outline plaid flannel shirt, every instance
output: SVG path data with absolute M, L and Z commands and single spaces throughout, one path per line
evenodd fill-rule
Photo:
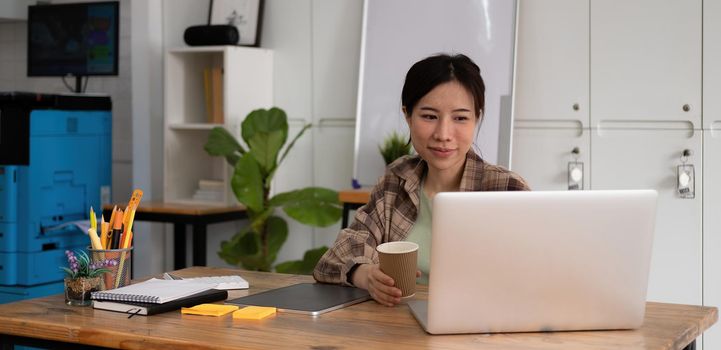
M 334 244 L 321 258 L 316 266 L 313 274 L 315 279 L 320 282 L 351 285 L 347 278 L 348 273 L 354 265 L 368 263 L 377 264 L 379 260 L 375 247 L 381 243 L 404 240 L 410 232 L 417 216 L 420 201 L 418 193 L 418 188 L 428 165 L 418 155 L 402 157 L 388 166 L 385 173 L 372 190 L 369 202 L 357 210 L 355 219 L 349 227 L 341 231 Z M 460 185 L 460 191 L 513 191 L 530 189 L 526 182 L 518 175 L 501 167 L 486 163 L 470 149 L 466 156 L 466 160 Z

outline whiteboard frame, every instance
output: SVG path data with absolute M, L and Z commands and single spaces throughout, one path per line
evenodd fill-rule
M 511 0 L 513 9 L 511 26 L 512 34 L 510 71 L 509 82 L 509 91 L 510 95 L 505 95 L 501 96 L 499 115 L 498 138 L 498 143 L 496 151 L 496 161 L 500 166 L 511 167 L 513 123 L 513 98 L 515 87 L 516 62 L 518 26 L 519 0 Z M 363 88 L 365 83 L 367 35 L 368 30 L 368 12 L 369 0 L 364 0 L 363 9 L 360 55 L 356 110 L 356 127 L 355 132 L 352 187 L 357 188 L 364 186 L 374 185 L 367 183 L 360 183 L 360 166 L 361 129 L 363 124 L 361 119 L 361 112 L 363 108 Z M 480 125 L 474 136 L 474 140 L 476 139 L 480 130 Z

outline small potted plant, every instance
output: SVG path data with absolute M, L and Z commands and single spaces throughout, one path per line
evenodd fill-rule
M 113 266 L 117 265 L 117 260 L 109 259 L 92 262 L 89 257 L 84 251 L 74 252 L 69 250 L 65 252 L 68 260 L 68 267 L 60 267 L 66 274 L 64 279 L 65 289 L 65 301 L 67 305 L 82 306 L 89 306 L 92 302 L 90 297 L 92 292 L 100 289 L 101 278 L 103 274 L 110 271 L 107 267 Z
M 402 157 L 402 156 L 411 154 L 411 146 L 410 142 L 406 141 L 402 136 L 394 131 L 385 139 L 383 145 L 379 146 L 379 150 L 384 159 L 386 166 L 390 164 L 398 158 Z

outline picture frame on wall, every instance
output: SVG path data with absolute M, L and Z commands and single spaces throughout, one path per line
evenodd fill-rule
M 257 47 L 260 45 L 263 7 L 264 0 L 211 0 L 210 24 L 217 25 L 232 25 L 236 27 L 240 36 L 238 45 Z

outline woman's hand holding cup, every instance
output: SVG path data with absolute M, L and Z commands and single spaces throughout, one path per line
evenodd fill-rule
M 363 264 L 358 267 L 352 277 L 354 285 L 367 290 L 373 299 L 386 306 L 391 306 L 401 303 L 402 299 L 415 295 L 415 279 L 421 275 L 417 268 L 417 257 L 418 245 L 412 242 L 400 241 L 398 242 L 390 242 L 379 245 L 377 249 L 379 256 L 380 264 Z

